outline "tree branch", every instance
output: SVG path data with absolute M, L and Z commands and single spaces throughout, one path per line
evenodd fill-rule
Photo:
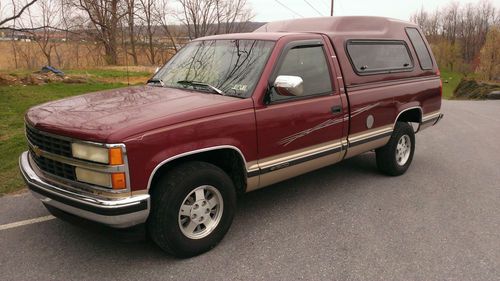
M 24 11 L 36 2 L 39 0 L 33 0 L 30 2 L 22 8 L 19 12 L 20 13 L 15 14 L 12 16 L 0 21 L 0 26 L 12 20 L 14 20 L 20 17 L 24 12 Z
M 66 29 L 59 28 L 46 25 L 48 26 L 42 26 L 29 28 L 25 28 L 5 27 L 0 27 L 0 30 L 6 30 L 13 31 L 30 33 L 33 32 L 43 29 L 50 29 L 58 31 L 67 32 L 73 34 L 78 34 L 80 33 L 76 32 Z

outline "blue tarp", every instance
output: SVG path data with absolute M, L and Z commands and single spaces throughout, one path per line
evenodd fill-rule
M 41 70 L 42 73 L 52 72 L 57 75 L 60 76 L 64 76 L 65 74 L 61 71 L 53 67 L 49 66 L 43 66 Z

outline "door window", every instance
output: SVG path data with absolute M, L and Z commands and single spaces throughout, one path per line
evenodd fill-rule
M 324 94 L 328 94 L 332 92 L 332 86 L 329 69 L 327 63 L 323 46 L 319 45 L 315 46 L 298 46 L 288 50 L 283 59 L 276 76 L 284 75 L 291 76 L 297 76 L 303 79 L 303 90 L 302 97 Z M 300 98 L 300 96 L 290 96 L 280 95 L 277 91 L 273 90 L 271 94 L 271 101 L 278 101 L 296 98 Z

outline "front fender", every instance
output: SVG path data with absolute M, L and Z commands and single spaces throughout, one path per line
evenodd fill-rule
M 257 159 L 257 148 L 256 129 L 254 113 L 253 109 L 224 115 L 201 119 L 171 126 L 148 132 L 125 142 L 128 155 L 131 184 L 131 190 L 143 190 L 149 187 L 152 176 L 156 170 L 164 164 L 177 158 L 197 152 L 222 147 L 234 149 L 240 154 L 247 165 Z

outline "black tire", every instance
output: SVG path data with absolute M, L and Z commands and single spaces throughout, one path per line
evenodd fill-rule
M 376 150 L 376 160 L 378 168 L 382 173 L 392 176 L 397 176 L 401 175 L 405 173 L 409 167 L 412 161 L 414 153 L 415 145 L 415 136 L 413 128 L 409 123 L 403 122 L 397 122 L 394 130 L 388 143 L 384 146 Z M 410 142 L 410 147 L 409 156 L 406 162 L 401 161 L 401 163 L 398 163 L 397 156 L 397 150 L 398 142 L 405 136 L 407 136 Z
M 152 188 L 151 197 L 151 211 L 147 222 L 148 232 L 153 241 L 161 248 L 168 253 L 180 258 L 185 258 L 195 256 L 205 252 L 216 246 L 223 238 L 229 229 L 233 219 L 236 207 L 236 193 L 233 183 L 227 174 L 218 167 L 208 163 L 202 162 L 187 162 L 176 167 L 160 178 Z M 218 222 L 211 232 L 205 237 L 193 239 L 185 235 L 181 229 L 180 214 L 180 209 L 186 198 L 197 188 L 207 186 L 215 187 L 222 199 L 222 213 Z M 191 221 L 191 217 L 188 216 L 181 219 Z M 191 206 L 195 206 L 196 201 Z

